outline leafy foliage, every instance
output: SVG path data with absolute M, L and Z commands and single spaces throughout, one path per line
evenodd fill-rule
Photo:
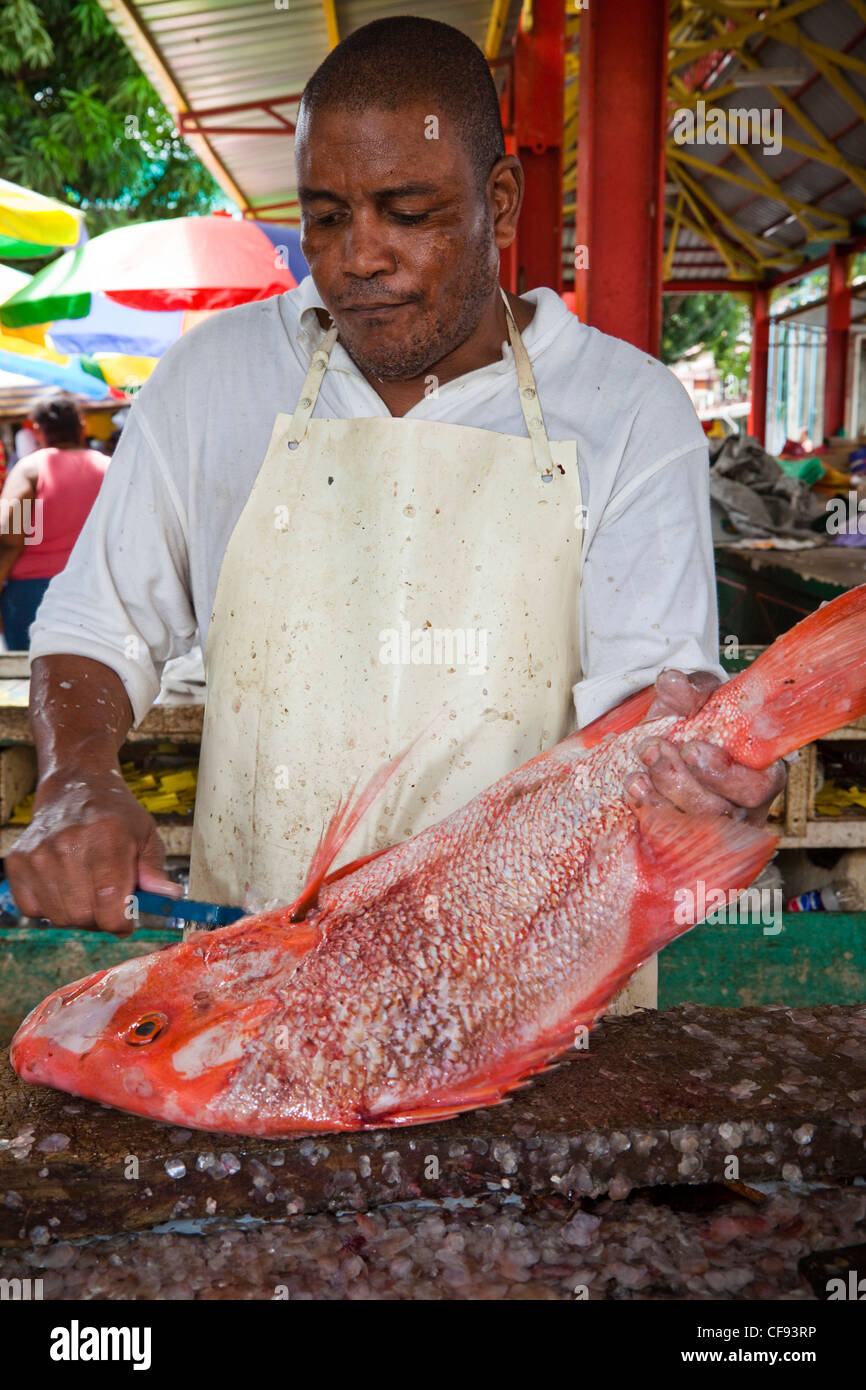
M 697 346 L 712 351 L 716 365 L 724 378 L 729 372 L 742 377 L 748 362 L 748 347 L 736 340 L 749 328 L 749 316 L 745 304 L 733 295 L 721 293 L 700 293 L 685 295 L 664 295 L 661 360 L 668 365 L 678 361 L 692 348 Z
M 95 0 L 2 0 L 0 7 L 0 146 L 3 177 L 86 210 L 90 236 L 128 222 L 204 213 L 227 202 L 215 180 L 176 133 L 172 118 Z M 17 263 L 21 269 L 37 270 L 45 261 Z

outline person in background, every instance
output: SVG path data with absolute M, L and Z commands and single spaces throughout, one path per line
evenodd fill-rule
M 37 450 L 20 461 L 4 480 L 0 500 L 0 612 L 8 649 L 26 651 L 29 647 L 29 629 L 51 579 L 62 571 L 95 500 L 110 460 L 107 456 L 84 446 L 83 423 L 74 397 L 60 391 L 39 397 L 29 414 L 38 443 Z
M 109 458 L 112 457 L 120 440 L 122 430 L 118 428 L 105 440 L 101 442 L 100 451 Z
M 39 449 L 39 441 L 32 427 L 30 419 L 23 421 L 20 428 L 16 431 L 14 441 L 14 453 L 13 462 L 17 462 Z

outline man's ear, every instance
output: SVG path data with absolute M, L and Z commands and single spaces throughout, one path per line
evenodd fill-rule
M 493 213 L 495 244 L 501 252 L 513 243 L 524 194 L 525 182 L 524 172 L 518 159 L 512 155 L 506 155 L 496 163 L 488 178 L 487 193 Z

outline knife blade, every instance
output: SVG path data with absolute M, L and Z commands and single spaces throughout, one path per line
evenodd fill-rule
M 247 915 L 243 909 L 183 898 L 175 898 L 150 892 L 137 888 L 134 895 L 138 913 L 146 913 L 214 926 L 227 925 Z

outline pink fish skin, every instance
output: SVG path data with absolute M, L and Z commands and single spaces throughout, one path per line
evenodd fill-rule
M 641 724 L 654 692 L 641 691 L 602 719 L 504 777 L 454 814 L 402 844 L 325 877 L 356 813 L 342 807 L 324 838 L 305 889 L 295 903 L 104 971 L 54 993 L 24 1020 L 12 1044 L 12 1063 L 22 1078 L 184 1126 L 270 1137 L 417 1123 L 493 1103 L 570 1047 L 577 1026 L 589 1026 L 642 962 L 690 927 L 674 921 L 679 892 L 728 893 L 745 888 L 771 857 L 777 840 L 769 831 L 729 818 L 630 807 L 622 791 L 642 740 L 661 733 L 677 744 L 696 738 L 712 741 L 756 769 L 866 712 L 865 585 L 813 613 L 713 696 L 695 717 Z

